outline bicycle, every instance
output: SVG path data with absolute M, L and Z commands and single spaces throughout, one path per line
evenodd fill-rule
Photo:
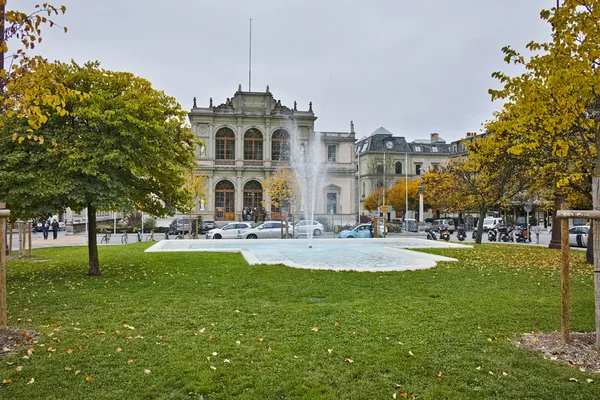
M 101 240 L 101 244 L 108 244 L 110 242 L 111 234 L 110 232 L 105 230 L 105 233 Z
M 154 231 L 152 230 L 149 236 L 146 237 L 146 241 L 155 241 L 154 235 Z
M 123 230 L 123 235 L 121 237 L 121 243 L 123 244 L 127 244 L 128 240 L 128 235 L 126 229 L 124 232 Z

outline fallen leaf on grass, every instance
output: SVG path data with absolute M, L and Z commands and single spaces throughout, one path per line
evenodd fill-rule
M 146 369 L 145 368 L 144 373 L 149 374 L 152 372 L 150 369 Z
M 569 381 L 576 382 L 580 382 L 575 378 L 570 378 Z
M 215 370 L 216 370 L 216 367 L 212 365 L 211 364 L 210 369 Z
M 589 383 L 593 383 L 594 381 L 594 380 L 589 378 L 585 380 L 587 381 L 585 382 Z
M 73 352 L 74 351 L 70 348 L 69 347 L 66 351 L 67 354 L 72 354 Z
M 199 329 L 198 332 L 202 334 L 204 333 L 206 328 L 201 328 L 203 329 Z
M 264 338 L 258 338 L 259 343 L 260 342 L 264 342 Z
M 88 376 L 84 379 L 89 383 L 91 383 L 93 380 L 94 379 L 90 376 Z
M 335 324 L 335 326 L 339 326 L 340 324 L 340 323 L 336 321 Z
M 226 363 L 230 363 L 230 360 L 228 359 L 224 359 L 223 362 Z
M 78 374 L 80 374 L 80 372 L 82 371 L 79 370 L 75 371 L 76 376 Z
M 132 359 L 130 359 L 126 362 L 130 365 L 134 362 Z
M 353 363 L 354 361 L 353 360 L 349 358 L 345 358 L 344 362 L 345 361 L 349 363 Z
M 438 371 L 437 374 L 440 378 L 442 375 L 442 371 Z
M 49 352 L 54 352 L 57 350 L 51 347 L 48 347 L 47 350 Z
M 318 332 L 319 330 L 319 328 L 317 327 L 315 327 L 313 328 L 312 329 L 313 332 Z
M 23 367 L 21 366 L 17 366 L 16 369 L 16 371 L 21 371 Z
M 407 392 L 400 392 L 399 395 L 403 397 L 403 398 L 407 398 Z
M 409 351 L 408 354 L 412 356 L 414 356 L 413 352 L 411 351 Z
M 29 385 L 30 385 L 34 383 L 35 381 L 35 379 L 34 378 L 30 378 L 32 379 L 26 384 Z
M 2 384 L 7 385 L 12 383 L 12 380 L 8 379 L 4 379 L 2 382 Z
M 27 350 L 27 355 L 30 356 L 34 353 L 35 349 L 33 348 L 31 348 Z
M 120 352 L 123 350 L 121 348 L 117 348 L 116 351 L 116 352 Z
M 328 353 L 331 354 L 333 351 L 333 349 L 328 349 Z
M 71 371 L 73 369 L 70 367 L 65 367 L 64 369 L 67 371 Z

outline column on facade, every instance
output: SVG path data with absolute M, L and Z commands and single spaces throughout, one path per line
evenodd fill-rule
M 265 135 L 263 143 L 264 143 L 264 160 L 267 161 L 271 161 L 271 137 L 270 139 L 271 133 L 271 129 L 270 125 L 266 125 L 265 128 Z
M 208 143 L 206 143 L 206 157 L 213 159 L 214 159 L 214 149 L 215 139 L 214 141 L 215 135 L 214 130 L 214 126 L 211 122 L 211 124 L 209 124 L 209 134 Z
M 244 156 L 243 155 L 243 143 L 244 137 L 243 132 L 242 125 L 238 123 L 237 127 L 236 154 L 236 160 L 243 160 Z
M 208 189 L 207 192 L 213 194 L 213 196 L 207 196 L 207 198 L 205 202 L 205 209 L 206 211 L 211 213 L 214 218 L 215 213 L 214 204 L 214 192 L 215 194 L 214 185 L 214 172 L 212 172 L 208 174 L 207 185 Z
M 235 215 L 236 215 L 235 219 L 239 221 L 242 220 L 241 214 L 242 210 L 243 200 L 243 181 L 242 170 L 238 170 L 237 173 L 236 180 L 235 203 Z

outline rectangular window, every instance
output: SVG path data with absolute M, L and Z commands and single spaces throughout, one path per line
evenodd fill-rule
M 414 148 L 415 152 L 421 152 L 421 147 L 419 146 L 415 146 Z
M 434 146 L 432 148 L 431 146 L 431 150 L 433 153 L 437 153 L 438 152 L 438 148 Z
M 337 214 L 337 193 L 327 193 L 327 213 L 330 214 Z
M 416 164 L 415 167 L 415 171 L 416 175 L 421 175 L 421 164 Z
M 328 145 L 327 148 L 327 158 L 328 162 L 336 162 L 337 145 Z

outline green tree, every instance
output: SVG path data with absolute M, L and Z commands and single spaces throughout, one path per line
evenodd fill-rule
M 30 208 L 39 207 L 43 204 L 52 204 L 61 209 L 68 207 L 77 210 L 87 208 L 89 217 L 89 275 L 100 275 L 96 238 L 96 210 L 139 210 L 158 216 L 169 214 L 170 207 L 185 208 L 191 201 L 190 191 L 184 188 L 186 173 L 195 167 L 195 147 L 198 143 L 185 125 L 185 114 L 174 99 L 154 89 L 148 81 L 125 72 L 115 72 L 101 69 L 98 63 L 88 63 L 81 66 L 73 62 L 69 64 L 57 64 L 57 80 L 70 89 L 91 94 L 88 98 L 72 95 L 68 97 L 65 106 L 67 114 L 52 114 L 39 131 L 49 140 L 50 146 L 29 145 L 25 147 L 13 142 L 1 152 L 4 162 L 0 162 L 0 196 L 6 198 L 11 208 L 19 211 L 23 200 L 30 200 Z M 22 124 L 13 128 L 25 131 L 29 126 Z M 9 179 L 10 185 L 5 185 L 3 179 Z

